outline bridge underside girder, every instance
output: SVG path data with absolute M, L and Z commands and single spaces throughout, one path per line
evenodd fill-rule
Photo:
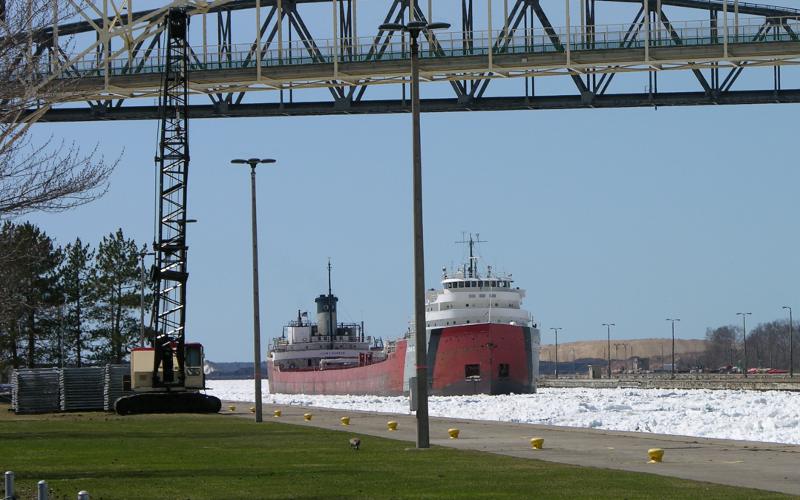
M 486 97 L 470 102 L 461 102 L 457 99 L 422 99 L 421 110 L 426 113 L 442 112 L 540 110 L 630 108 L 683 106 L 800 103 L 800 90 L 780 90 L 776 91 L 733 91 L 720 95 L 709 95 L 703 92 L 684 92 L 649 94 L 618 94 L 586 97 L 573 95 L 522 97 Z M 213 105 L 194 105 L 190 107 L 190 115 L 194 118 L 230 118 L 381 114 L 410 113 L 410 102 L 401 100 L 370 100 L 346 105 L 319 102 L 261 103 L 230 105 L 223 108 Z M 132 120 L 148 120 L 158 118 L 158 106 L 131 106 L 108 109 L 64 108 L 50 110 L 40 121 L 47 122 L 62 122 Z

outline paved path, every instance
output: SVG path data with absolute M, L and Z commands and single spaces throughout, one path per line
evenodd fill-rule
M 800 497 L 800 446 L 779 444 L 599 430 L 540 425 L 443 418 L 431 418 L 430 425 L 431 444 L 461 449 L 470 449 L 524 458 L 530 458 L 575 465 L 643 472 L 708 482 L 787 493 Z M 410 415 L 326 409 L 313 407 L 264 405 L 264 419 L 414 442 L 416 438 L 416 418 Z M 647 451 L 650 447 L 665 449 L 664 463 L 647 464 Z M 236 412 L 250 417 L 249 403 L 226 403 L 222 410 L 230 413 L 228 405 L 236 405 Z M 528 441 L 534 436 L 545 438 L 544 450 L 532 450 Z M 460 428 L 460 439 L 448 439 L 447 428 Z M 398 430 L 390 433 L 385 424 L 390 420 L 398 421 Z M 343 427 L 338 419 L 343 416 L 350 416 L 350 427 Z M 304 421 L 302 415 L 308 411 L 314 415 L 310 422 Z M 275 408 L 283 411 L 280 419 L 272 416 Z

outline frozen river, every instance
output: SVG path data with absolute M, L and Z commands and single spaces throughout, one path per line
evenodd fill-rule
M 543 388 L 537 394 L 497 396 L 478 395 L 468 396 L 434 397 L 429 398 L 430 416 L 527 423 L 717 438 L 800 444 L 800 393 L 775 391 L 711 390 L 609 389 L 572 388 L 567 389 Z M 409 402 L 407 397 L 355 396 L 322 396 L 270 394 L 267 381 L 263 382 L 263 401 L 271 404 L 314 406 L 347 410 L 364 410 L 389 413 L 409 413 Z M 224 400 L 241 401 L 254 401 L 253 380 L 209 380 L 210 393 Z

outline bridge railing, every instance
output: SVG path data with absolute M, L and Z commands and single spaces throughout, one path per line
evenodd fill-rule
M 745 18 L 738 25 L 719 23 L 714 27 L 709 21 L 685 21 L 666 25 L 659 23 L 646 30 L 645 25 L 595 25 L 584 31 L 577 27 L 519 29 L 506 33 L 505 29 L 483 31 L 435 33 L 432 38 L 420 37 L 420 54 L 423 59 L 478 56 L 513 54 L 533 54 L 588 51 L 625 49 L 649 47 L 702 46 L 725 44 L 726 34 L 728 44 L 800 41 L 800 16 L 779 18 Z M 409 40 L 396 34 L 388 40 L 380 41 L 366 37 L 341 40 L 336 43 L 331 39 L 286 41 L 279 50 L 274 42 L 267 47 L 260 47 L 261 57 L 256 56 L 258 49 L 255 44 L 234 44 L 230 46 L 193 46 L 190 61 L 190 70 L 225 70 L 255 68 L 259 59 L 263 68 L 298 65 L 386 61 L 407 59 L 410 53 Z M 155 50 L 146 55 L 130 57 L 126 52 L 108 60 L 109 75 L 161 73 L 165 62 L 165 53 Z M 62 78 L 97 76 L 104 76 L 106 62 L 92 53 L 62 69 Z M 45 74 L 50 71 L 50 61 L 42 61 L 42 69 Z

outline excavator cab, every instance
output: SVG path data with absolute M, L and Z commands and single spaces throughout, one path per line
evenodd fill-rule
M 183 372 L 179 372 L 178 356 L 173 352 L 166 362 L 162 361 L 158 370 L 154 372 L 153 367 L 157 352 L 157 348 L 135 348 L 131 353 L 130 389 L 135 393 L 120 398 L 114 403 L 115 411 L 122 415 L 140 413 L 217 413 L 221 408 L 221 402 L 218 398 L 198 392 L 205 388 L 204 359 L 203 346 L 197 342 L 184 345 L 184 364 Z
M 173 352 L 168 358 L 163 359 L 157 371 L 153 370 L 155 358 L 158 351 L 154 348 L 134 348 L 131 354 L 131 390 L 138 392 L 147 392 L 183 389 L 190 390 L 205 389 L 204 360 L 203 346 L 199 343 L 190 343 L 184 345 L 184 367 L 181 373 L 177 353 Z

